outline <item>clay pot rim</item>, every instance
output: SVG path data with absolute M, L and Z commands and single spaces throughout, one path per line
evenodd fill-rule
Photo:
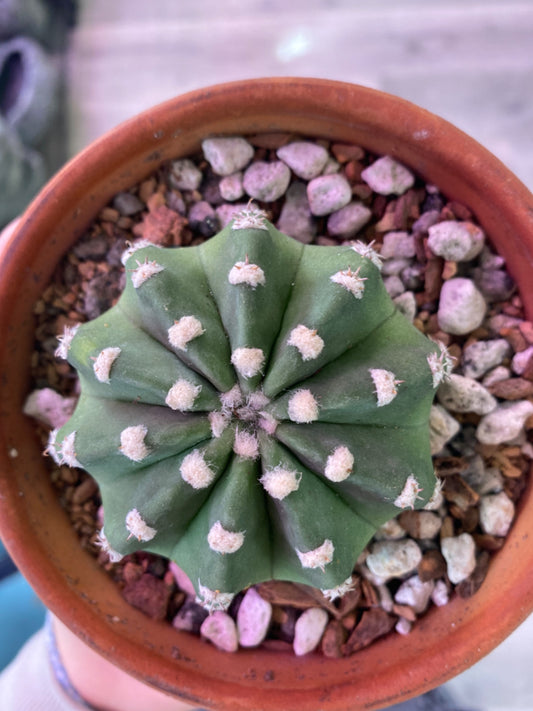
M 153 636 L 169 632 L 132 609 L 124 613 L 118 594 L 102 604 L 96 600 L 95 587 L 83 590 L 69 573 L 67 563 L 75 569 L 80 555 L 72 539 L 65 554 L 56 552 L 47 540 L 69 535 L 69 523 L 57 513 L 57 531 L 35 537 L 44 518 L 29 506 L 57 506 L 50 491 L 28 489 L 20 497 L 18 487 L 42 467 L 36 441 L 27 453 L 18 443 L 32 437 L 32 426 L 19 413 L 25 390 L 25 371 L 21 368 L 14 376 L 0 415 L 3 426 L 0 477 L 6 496 L 0 499 L 0 522 L 8 550 L 49 608 L 92 646 L 132 674 L 143 675 L 135 658 L 141 646 L 147 682 L 197 703 L 218 703 L 220 709 L 248 709 L 250 702 L 242 697 L 244 688 L 253 690 L 265 710 L 283 707 L 315 711 L 318 697 L 323 709 L 376 708 L 425 691 L 466 668 L 503 640 L 533 609 L 533 586 L 523 570 L 533 571 L 533 547 L 528 542 L 527 517 L 533 515 L 531 484 L 521 503 L 519 515 L 503 550 L 494 557 L 486 584 L 471 601 L 457 600 L 420 620 L 409 637 L 390 636 L 354 657 L 334 661 L 315 655 L 301 659 L 269 652 L 241 651 L 235 656 L 225 655 L 200 640 L 169 630 L 179 641 L 172 651 L 168 638 L 151 650 Z M 32 301 L 48 280 L 59 249 L 62 253 L 99 209 L 102 199 L 139 180 L 139 160 L 145 177 L 163 160 L 192 152 L 206 135 L 251 133 L 289 129 L 309 135 L 331 136 L 348 142 L 353 135 L 367 149 L 380 153 L 389 153 L 473 209 L 508 261 L 509 269 L 519 284 L 525 285 L 533 263 L 533 198 L 527 189 L 492 154 L 449 123 L 397 97 L 346 83 L 303 78 L 271 78 L 224 84 L 185 94 L 147 111 L 117 127 L 79 154 L 48 184 L 26 212 L 12 238 L 0 245 L 0 256 L 6 267 L 5 276 L 25 274 Z M 4 351 L 0 353 L 0 368 L 5 373 L 9 356 L 30 349 L 31 329 L 27 314 L 15 304 L 20 280 L 0 280 L 0 332 L 8 334 Z M 119 641 L 114 634 L 125 625 L 112 619 L 116 610 L 120 619 L 127 617 L 131 626 Z M 100 583 L 105 575 L 91 559 L 83 563 Z M 20 428 L 20 437 L 4 427 L 10 414 Z M 25 331 L 21 346 L 15 346 L 14 323 Z M 525 294 L 529 315 L 533 315 L 533 294 Z M 111 184 L 102 188 L 102 174 L 111 172 Z M 37 238 L 48 236 L 42 251 L 36 247 Z M 279 687 L 269 680 L 267 672 L 274 669 Z M 20 450 L 17 460 L 5 454 L 12 449 Z M 428 644 L 430 634 L 437 635 L 436 647 Z M 511 554 L 523 557 L 520 570 Z M 484 195 L 476 193 L 482 175 Z M 13 304 L 12 309 L 1 310 L 4 303 Z M 301 676 L 311 680 L 308 688 Z

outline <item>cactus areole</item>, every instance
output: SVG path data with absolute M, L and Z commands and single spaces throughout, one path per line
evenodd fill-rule
M 198 246 L 166 249 L 140 242 L 124 255 L 128 283 L 116 305 L 95 320 L 64 332 L 58 350 L 78 371 L 82 391 L 74 415 L 64 427 L 51 433 L 48 451 L 58 463 L 84 468 L 98 481 L 103 499 L 104 526 L 99 539 L 113 561 L 140 549 L 172 558 L 191 578 L 201 602 L 209 609 L 225 609 L 236 592 L 263 580 L 282 579 L 313 585 L 333 600 L 348 589 L 355 562 L 378 527 L 405 508 L 420 508 L 429 502 L 437 486 L 429 446 L 429 413 L 436 387 L 450 368 L 445 348 L 424 336 L 396 309 L 381 280 L 379 254 L 362 241 L 336 247 L 304 245 L 279 232 L 253 205 L 242 212 L 215 237 Z

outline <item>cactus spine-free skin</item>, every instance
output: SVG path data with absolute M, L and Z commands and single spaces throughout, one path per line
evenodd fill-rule
M 357 558 L 378 527 L 404 509 L 426 506 L 437 487 L 429 447 L 429 413 L 435 390 L 451 367 L 444 349 L 424 336 L 398 312 L 382 284 L 379 255 L 365 243 L 330 247 L 301 244 L 275 229 L 260 210 L 249 206 L 215 237 L 198 246 L 172 249 L 144 245 L 125 254 L 127 285 L 117 304 L 95 320 L 65 332 L 57 352 L 78 370 L 82 392 L 74 415 L 62 429 L 52 432 L 48 449 L 57 462 L 85 468 L 98 481 L 103 499 L 105 527 L 99 538 L 113 561 L 136 550 L 147 550 L 175 560 L 192 579 L 200 600 L 210 609 L 225 608 L 236 592 L 262 580 L 283 579 L 314 585 L 332 599 L 346 591 Z

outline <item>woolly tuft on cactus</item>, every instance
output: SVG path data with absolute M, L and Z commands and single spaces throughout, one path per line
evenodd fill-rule
M 379 255 L 367 244 L 332 247 L 303 245 L 277 231 L 260 211 L 250 206 L 217 236 L 198 246 L 174 249 L 146 246 L 127 252 L 127 287 L 115 306 L 100 317 L 63 336 L 58 350 L 78 371 L 82 391 L 75 413 L 63 429 L 52 433 L 48 450 L 58 462 L 84 467 L 100 483 L 106 527 L 100 542 L 115 560 L 141 548 L 173 559 L 191 578 L 201 601 L 210 609 L 226 608 L 234 593 L 262 580 L 283 579 L 314 585 L 332 599 L 350 589 L 350 577 L 357 558 L 378 527 L 404 509 L 425 506 L 437 487 L 429 447 L 429 413 L 435 390 L 451 366 L 442 348 L 425 337 L 398 312 L 382 284 Z

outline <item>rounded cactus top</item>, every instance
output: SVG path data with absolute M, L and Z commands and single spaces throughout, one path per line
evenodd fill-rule
M 314 585 L 333 598 L 344 591 L 357 558 L 378 527 L 406 507 L 424 506 L 436 487 L 429 446 L 429 413 L 435 389 L 450 367 L 444 351 L 399 314 L 383 286 L 379 255 L 365 243 L 331 247 L 304 245 L 277 231 L 260 210 L 249 207 L 218 235 L 198 246 L 172 249 L 144 246 L 125 254 L 127 287 L 115 306 L 95 320 L 65 332 L 58 350 L 78 371 L 82 391 L 75 413 L 61 430 L 52 432 L 49 450 L 58 462 L 85 468 L 98 480 L 103 498 L 105 529 L 100 538 L 113 559 L 142 548 L 174 559 L 191 578 L 201 600 L 211 609 L 228 605 L 234 593 L 264 579 L 285 579 Z

